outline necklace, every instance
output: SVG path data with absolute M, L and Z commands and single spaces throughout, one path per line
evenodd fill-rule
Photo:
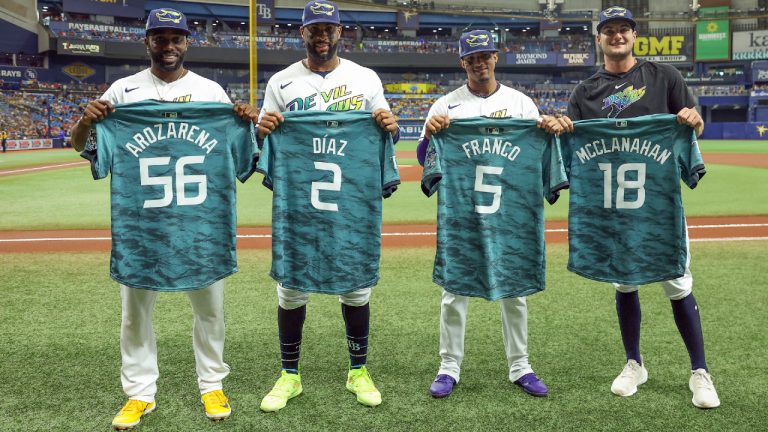
M 160 101 L 166 101 L 166 100 L 161 93 L 157 85 L 158 78 L 148 69 L 148 73 L 150 74 L 154 88 L 155 88 L 157 94 Z M 172 81 L 164 84 L 168 85 L 176 82 L 182 78 L 187 74 L 188 70 L 186 68 L 182 73 L 182 74 Z
M 303 66 L 312 72 L 317 73 L 328 73 L 336 69 L 340 64 L 340 59 L 338 56 L 337 59 L 336 63 L 333 67 L 326 71 L 322 71 L 315 69 L 314 69 L 310 66 L 308 60 L 303 58 L 302 62 Z

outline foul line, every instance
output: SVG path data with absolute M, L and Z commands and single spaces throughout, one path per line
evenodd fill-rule
M 4 175 L 35 171 L 50 169 L 55 168 L 71 166 L 76 165 L 83 165 L 89 163 L 86 161 L 78 162 L 74 162 L 62 164 L 42 166 L 22 169 L 13 170 L 5 171 L 0 171 L 0 175 Z

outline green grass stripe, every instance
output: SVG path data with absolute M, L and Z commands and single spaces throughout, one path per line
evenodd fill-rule
M 75 162 L 86 162 L 78 153 L 71 149 L 56 149 L 52 150 L 20 151 L 11 151 L 4 153 L 0 153 L 0 171 L 28 167 L 44 165 L 51 165 L 60 163 Z

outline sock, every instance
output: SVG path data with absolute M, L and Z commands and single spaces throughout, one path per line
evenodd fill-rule
M 349 306 L 342 303 L 342 314 L 345 322 L 347 343 L 350 357 L 350 369 L 360 368 L 366 364 L 368 343 L 370 311 L 369 305 L 367 302 L 365 305 L 357 307 Z
M 640 353 L 641 308 L 637 291 L 629 293 L 624 293 L 616 291 L 616 306 L 618 318 L 622 339 L 626 354 L 627 360 L 633 359 L 642 365 Z
M 278 325 L 281 355 L 282 369 L 290 373 L 298 374 L 300 352 L 300 348 L 303 326 L 306 315 L 306 305 L 295 309 L 289 310 L 278 307 Z
M 688 351 L 691 363 L 691 369 L 694 370 L 701 368 L 708 370 L 705 358 L 703 334 L 698 307 L 694 296 L 692 293 L 680 300 L 671 300 L 671 303 L 675 322 L 682 337 Z

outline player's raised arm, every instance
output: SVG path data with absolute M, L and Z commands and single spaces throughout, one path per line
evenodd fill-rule
M 81 118 L 73 127 L 71 131 L 71 138 L 73 147 L 77 152 L 83 151 L 93 123 L 103 120 L 109 113 L 113 112 L 115 108 L 112 103 L 106 100 L 93 100 L 87 105 Z

